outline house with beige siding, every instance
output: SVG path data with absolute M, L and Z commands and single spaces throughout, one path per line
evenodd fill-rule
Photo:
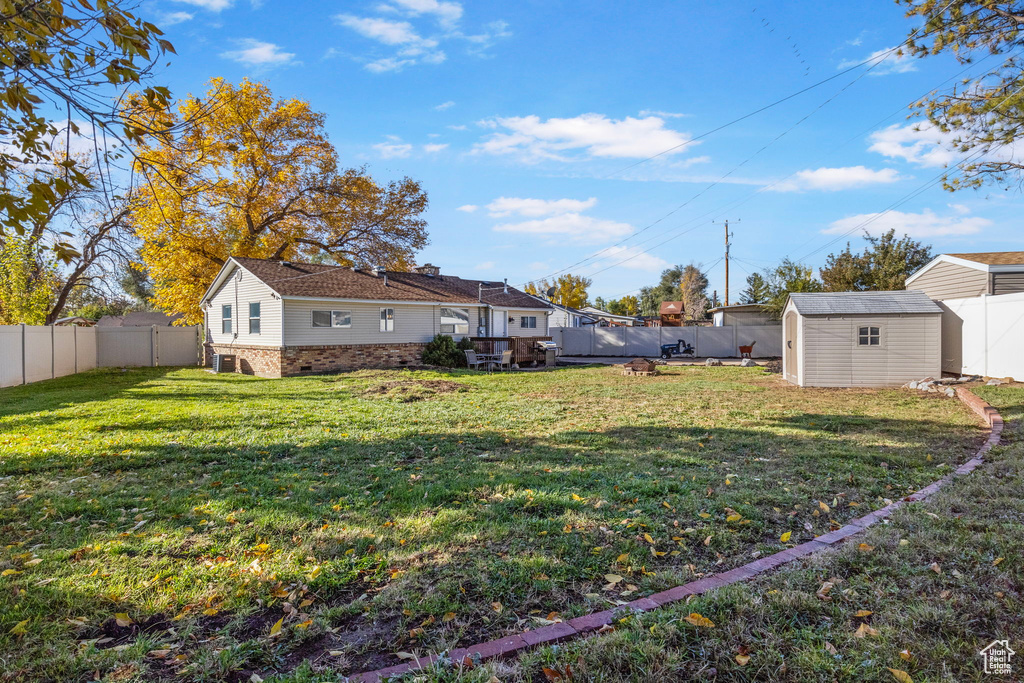
M 790 295 L 783 312 L 783 373 L 786 380 L 800 386 L 831 387 L 873 387 L 896 386 L 929 376 L 937 378 L 941 373 L 940 322 L 943 310 L 925 294 L 917 291 L 892 291 L 886 292 L 795 293 Z
M 206 331 L 205 344 L 208 365 L 214 353 L 234 355 L 236 372 L 272 377 L 345 369 L 418 365 L 425 344 L 439 333 L 455 337 L 543 337 L 548 335 L 548 317 L 552 309 L 545 303 L 501 282 L 471 280 L 441 274 L 438 268 L 429 264 L 409 273 L 331 265 L 233 257 L 224 265 L 201 299 Z
M 922 292 L 938 302 L 943 311 L 941 336 L 942 340 L 942 371 L 949 373 L 1024 379 L 1024 255 L 1024 251 L 942 254 L 906 279 L 906 289 Z

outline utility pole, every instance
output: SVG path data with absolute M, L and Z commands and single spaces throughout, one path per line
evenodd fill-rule
M 725 255 L 724 255 L 725 271 L 724 305 L 729 306 L 729 263 L 730 237 L 728 220 L 724 220 L 725 234 Z

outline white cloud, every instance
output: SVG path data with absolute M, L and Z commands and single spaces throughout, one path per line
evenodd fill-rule
M 485 261 L 475 266 L 475 270 L 489 270 L 493 269 L 496 265 L 494 261 Z
M 689 135 L 665 127 L 664 119 L 654 116 L 616 120 L 600 114 L 589 113 L 571 118 L 554 118 L 543 120 L 536 116 L 497 118 L 479 122 L 483 127 L 499 130 L 474 146 L 474 152 L 492 154 L 515 154 L 530 162 L 544 159 L 569 160 L 563 153 L 582 150 L 591 157 L 618 158 L 642 158 L 665 152 L 674 147 L 668 154 L 679 154 L 691 139 Z
M 220 56 L 249 66 L 283 65 L 292 62 L 295 57 L 294 53 L 282 52 L 280 47 L 272 43 L 264 42 L 248 38 L 235 41 L 239 48 L 238 50 L 222 52 Z
M 851 216 L 835 221 L 822 232 L 829 234 L 842 234 L 854 229 L 858 232 L 865 230 L 875 236 L 894 229 L 897 236 L 908 235 L 915 238 L 956 236 L 975 234 L 993 223 L 986 218 L 968 216 L 961 209 L 954 209 L 954 215 L 940 216 L 928 208 L 920 213 L 909 213 L 894 211 L 885 214 L 873 213 Z M 867 220 L 873 220 L 870 224 L 858 227 Z
M 382 159 L 399 158 L 405 158 L 409 157 L 413 149 L 413 144 L 397 142 L 389 142 L 387 143 L 379 143 L 372 146 L 380 155 Z
M 826 167 L 799 171 L 791 178 L 767 187 L 767 190 L 782 192 L 816 190 L 833 191 L 857 188 L 877 184 L 886 184 L 896 182 L 902 179 L 895 169 L 887 168 L 876 170 L 861 166 L 830 168 Z
M 546 218 L 513 223 L 507 223 L 494 226 L 494 231 L 555 238 L 565 238 L 580 242 L 595 243 L 623 237 L 633 232 L 634 228 L 630 224 L 586 216 L 573 212 L 555 215 Z
M 444 150 L 450 146 L 446 143 L 431 143 L 423 145 L 424 151 L 428 153 L 436 153 Z
M 343 14 L 335 16 L 335 20 L 343 26 L 347 27 L 368 38 L 389 45 L 420 44 L 425 40 L 418 35 L 410 23 L 402 21 L 392 21 L 384 19 L 363 17 Z M 437 41 L 431 41 L 435 47 Z
M 467 129 L 469 128 L 465 125 L 450 125 L 446 127 L 452 130 L 461 131 L 469 130 Z
M 915 58 L 900 49 L 886 48 L 871 53 L 867 58 L 856 60 L 844 60 L 837 66 L 840 70 L 849 68 L 868 61 L 868 65 L 871 69 L 869 75 L 878 76 L 916 71 Z
M 205 9 L 214 12 L 219 12 L 230 7 L 233 3 L 233 0 L 176 0 L 176 1 Z
M 653 272 L 659 271 L 669 266 L 667 261 L 636 246 L 614 246 L 600 251 L 600 260 L 594 263 L 592 269 L 601 269 L 613 265 L 619 267 L 642 270 Z
M 442 26 L 453 27 L 459 20 L 464 12 L 461 3 L 436 0 L 391 0 L 398 8 L 414 15 L 432 14 Z
M 476 211 L 480 207 L 477 205 L 467 204 L 459 207 L 458 206 L 456 210 L 461 212 L 472 213 Z
M 434 109 L 437 111 L 443 111 L 449 109 L 455 105 L 455 101 L 447 101 L 443 103 L 435 106 Z
M 586 200 L 565 199 L 549 200 L 526 198 L 499 197 L 486 206 L 491 216 L 500 217 L 516 214 L 531 218 L 575 212 L 582 212 L 596 205 L 597 199 L 592 197 Z
M 681 118 L 690 116 L 690 114 L 669 112 L 658 110 L 645 110 L 640 110 L 639 115 L 641 118 L 651 116 L 662 118 Z
M 192 20 L 195 16 L 189 12 L 179 11 L 166 13 L 161 16 L 160 23 L 161 26 L 170 26 Z
M 898 158 L 924 167 L 941 167 L 952 163 L 957 156 L 952 147 L 952 134 L 942 132 L 930 122 L 903 125 L 895 124 L 871 134 L 869 150 L 891 158 Z

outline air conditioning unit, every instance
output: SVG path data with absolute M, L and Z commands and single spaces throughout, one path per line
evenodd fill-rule
M 226 372 L 235 372 L 236 355 L 232 354 L 213 354 L 213 371 L 217 373 Z

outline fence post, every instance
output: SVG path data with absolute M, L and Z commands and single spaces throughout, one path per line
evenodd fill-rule
M 73 342 L 74 364 L 74 370 L 75 374 L 78 374 L 78 358 L 77 337 L 77 333 L 78 325 L 72 325 L 73 333 Z
M 151 328 L 151 363 L 150 367 L 156 367 L 158 362 L 158 329 L 156 325 L 152 325 Z
M 694 356 L 695 358 L 700 356 L 699 349 L 700 326 L 693 326 L 694 331 Z
M 26 324 L 21 322 L 21 360 L 23 380 L 23 385 L 28 383 L 27 382 L 26 353 L 27 349 L 26 338 Z
M 56 354 L 55 343 L 55 325 L 51 324 L 51 379 L 56 378 L 55 371 L 55 358 Z
M 733 335 L 733 348 L 738 352 L 738 325 L 732 325 Z

